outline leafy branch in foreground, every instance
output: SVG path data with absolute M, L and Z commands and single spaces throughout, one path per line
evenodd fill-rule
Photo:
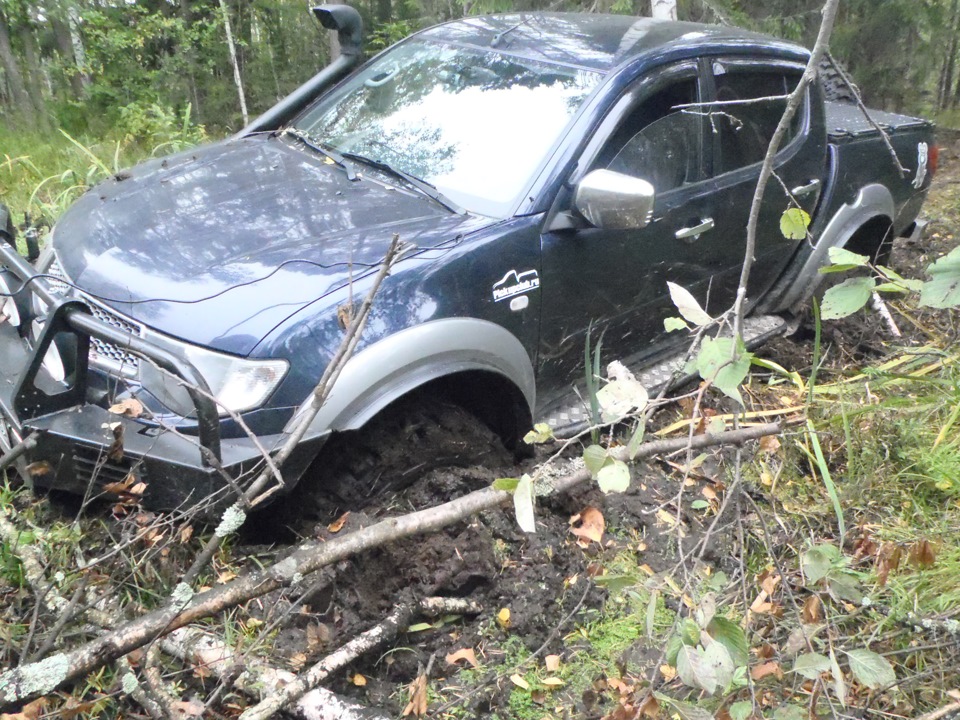
M 824 295 L 822 306 L 822 318 L 826 320 L 848 317 L 863 308 L 870 300 L 874 293 L 881 293 L 901 296 L 918 295 L 920 306 L 938 309 L 945 309 L 960 306 L 960 246 L 927 267 L 926 272 L 931 278 L 925 281 L 903 277 L 889 267 L 871 264 L 868 257 L 842 248 L 831 248 L 829 252 L 830 264 L 819 271 L 824 274 L 840 273 L 858 269 L 869 269 L 872 274 L 851 277 L 828 289 Z

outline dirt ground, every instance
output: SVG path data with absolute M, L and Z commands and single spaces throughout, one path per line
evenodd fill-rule
M 676 513 L 677 477 L 664 463 L 652 463 L 640 469 L 628 493 L 605 496 L 595 487 L 586 487 L 570 495 L 542 500 L 537 509 L 537 534 L 522 534 L 509 511 L 493 511 L 437 534 L 390 546 L 340 564 L 326 574 L 285 622 L 272 651 L 295 668 L 321 657 L 342 642 L 378 622 L 402 597 L 438 595 L 473 598 L 481 603 L 485 612 L 475 619 L 463 618 L 402 637 L 391 652 L 364 657 L 332 685 L 334 690 L 397 715 L 407 698 L 398 690 L 424 670 L 432 654 L 438 659 L 431 666 L 431 683 L 450 686 L 457 671 L 443 662 L 444 655 L 459 647 L 480 648 L 486 668 L 496 668 L 510 651 L 515 661 L 518 639 L 527 653 L 540 650 L 542 655 L 563 651 L 563 638 L 603 607 L 608 591 L 585 580 L 596 566 L 597 554 L 634 551 L 638 562 L 656 573 L 670 571 L 677 559 L 676 534 L 658 515 L 658 509 Z M 868 312 L 824 326 L 824 357 L 827 370 L 887 354 L 892 346 L 924 345 L 932 332 L 955 338 L 958 329 L 934 314 L 921 312 L 900 328 L 904 336 L 897 339 L 876 312 Z M 351 512 L 339 533 L 354 529 L 407 509 L 429 507 L 489 484 L 494 477 L 518 477 L 554 450 L 549 446 L 519 466 L 444 468 L 429 473 L 409 487 L 361 511 Z M 958 210 L 938 206 L 938 193 L 960 182 L 960 136 L 946 144 L 927 216 L 936 215 L 919 242 L 897 240 L 890 263 L 902 275 L 921 278 L 925 266 L 956 245 L 954 219 L 939 219 Z M 507 703 L 511 687 L 493 673 L 478 672 L 452 695 L 464 698 L 453 704 L 460 717 L 511 716 Z M 759 354 L 808 376 L 812 357 L 813 322 L 807 317 L 794 335 L 770 342 Z M 570 532 L 570 518 L 587 507 L 599 508 L 607 522 L 609 547 L 584 551 Z M 602 717 L 609 709 L 587 691 L 579 697 L 564 697 L 568 717 Z M 732 570 L 734 538 L 722 535 L 714 539 L 705 560 L 715 571 Z M 715 453 L 695 482 L 714 486 L 724 480 L 723 457 Z M 265 621 L 289 609 L 290 600 L 279 595 L 263 603 Z M 645 665 L 656 660 L 659 649 L 639 644 L 626 656 Z M 686 543 L 694 544 L 706 529 L 694 514 L 686 514 Z M 325 526 L 337 518 L 337 507 L 331 504 L 329 518 L 299 531 L 321 537 L 334 534 Z M 251 554 L 274 553 L 262 545 L 263 537 L 248 537 L 237 551 Z M 678 417 L 682 411 L 675 406 L 662 410 L 655 422 L 665 423 Z M 498 625 L 493 618 L 502 607 L 510 610 L 509 632 Z M 361 686 L 352 680 L 358 672 L 366 682 Z

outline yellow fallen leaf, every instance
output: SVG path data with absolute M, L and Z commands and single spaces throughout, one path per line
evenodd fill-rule
M 675 515 L 662 508 L 657 511 L 656 515 L 657 519 L 663 523 L 672 527 L 676 526 L 677 522 L 677 519 Z
M 561 663 L 561 659 L 559 655 L 547 655 L 544 659 L 546 668 L 548 672 L 556 672 L 559 668 Z
M 559 687 L 565 684 L 563 680 L 559 678 L 553 677 L 548 677 L 542 680 L 542 684 L 548 687 Z
M 330 533 L 336 533 L 340 531 L 343 527 L 346 521 L 350 514 L 350 511 L 347 511 L 326 527 Z
M 402 713 L 403 718 L 412 714 L 420 717 L 426 714 L 428 705 L 427 688 L 427 678 L 426 674 L 421 674 L 413 681 L 409 687 L 409 701 Z
M 665 681 L 671 681 L 676 677 L 677 673 L 676 669 L 672 666 L 664 664 L 660 666 L 660 672 Z
M 517 686 L 525 690 L 529 690 L 530 686 L 524 678 L 518 674 L 515 674 L 510 677 L 511 682 Z
M 463 648 L 445 656 L 446 663 L 453 665 L 462 660 L 465 661 L 475 668 L 480 667 L 474 650 L 470 648 Z
M 356 686 L 361 687 L 366 686 L 367 680 L 362 674 L 356 673 L 351 679 L 352 684 Z
M 511 626 L 511 612 L 509 608 L 502 608 L 498 613 L 496 618 L 497 622 L 502 628 L 507 629 Z

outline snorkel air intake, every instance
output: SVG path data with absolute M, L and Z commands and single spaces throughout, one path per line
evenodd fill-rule
M 340 55 L 329 65 L 303 84 L 292 93 L 253 121 L 239 133 L 238 137 L 258 132 L 278 130 L 286 124 L 325 90 L 350 72 L 362 60 L 362 19 L 356 9 L 346 5 L 329 4 L 314 7 L 313 12 L 323 27 L 329 30 L 337 30 L 340 47 Z

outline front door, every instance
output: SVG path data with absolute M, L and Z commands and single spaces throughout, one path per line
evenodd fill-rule
M 665 69 L 626 93 L 611 111 L 596 138 L 580 160 L 578 177 L 570 177 L 569 188 L 588 171 L 603 168 L 651 181 L 657 193 L 652 222 L 639 230 L 610 230 L 580 224 L 573 228 L 547 230 L 542 234 L 541 335 L 538 375 L 542 407 L 584 378 L 584 349 L 589 326 L 595 345 L 602 335 L 604 363 L 616 359 L 633 362 L 665 350 L 664 318 L 676 314 L 668 295 L 668 279 L 687 288 L 705 304 L 721 258 L 698 240 L 711 232 L 710 203 L 711 189 L 704 162 L 704 146 L 710 147 L 703 114 L 689 108 L 703 96 L 696 63 Z M 570 189 L 557 201 L 546 227 L 558 227 L 550 219 L 563 211 L 574 214 Z

